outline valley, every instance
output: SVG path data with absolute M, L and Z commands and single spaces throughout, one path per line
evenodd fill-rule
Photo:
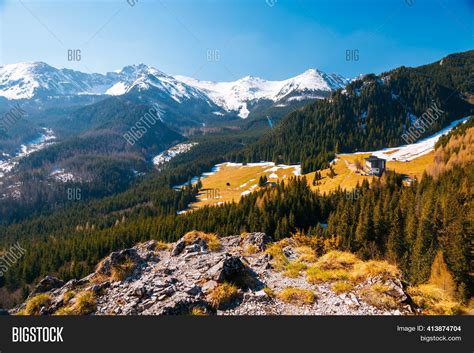
M 204 173 L 198 177 L 193 177 L 190 182 L 195 186 L 199 181 L 201 185 L 196 202 L 189 205 L 189 209 L 179 211 L 180 213 L 212 205 L 220 205 L 226 202 L 238 202 L 243 197 L 256 190 L 272 187 L 275 183 L 284 182 L 293 177 L 305 177 L 312 190 L 325 194 L 333 192 L 339 189 L 350 192 L 358 186 L 360 187 L 365 180 L 371 183 L 375 177 L 370 175 L 363 171 L 365 163 L 364 159 L 372 155 L 387 160 L 386 169 L 404 176 L 405 180 L 410 183 L 414 180 L 420 181 L 423 175 L 434 162 L 434 154 L 435 144 L 455 127 L 466 122 L 470 118 L 466 117 L 455 121 L 445 128 L 433 135 L 409 145 L 405 145 L 369 152 L 359 152 L 347 154 L 337 154 L 335 159 L 331 163 L 331 167 L 301 175 L 301 165 L 276 165 L 272 162 L 248 163 L 247 164 L 226 162 L 214 166 L 211 172 Z M 260 177 L 265 177 L 266 181 L 259 186 Z M 176 190 L 188 184 L 174 186 Z
M 27 250 L 21 259 L 0 278 L 0 305 L 11 308 L 28 298 L 45 276 L 54 276 L 58 283 L 83 279 L 95 272 L 112 252 L 131 253 L 154 240 L 153 248 L 143 252 L 147 260 L 156 255 L 179 266 L 193 258 L 212 261 L 216 255 L 206 252 L 217 242 L 260 271 L 261 266 L 272 270 L 258 279 L 279 293 L 252 312 L 253 299 L 263 296 L 260 290 L 236 289 L 240 298 L 252 299 L 228 314 L 258 313 L 265 309 L 282 314 L 381 313 L 457 313 L 469 303 L 472 293 L 469 216 L 472 212 L 472 130 L 474 107 L 469 100 L 473 93 L 466 81 L 472 66 L 474 51 L 454 54 L 422 67 L 401 67 L 379 74 L 368 74 L 351 81 L 313 69 L 288 79 L 271 81 L 249 76 L 229 82 L 213 82 L 169 75 L 146 65 L 130 65 L 114 73 L 91 75 L 37 63 L 1 67 L 0 94 L 8 102 L 17 101 L 27 112 L 27 118 L 0 136 L 10 147 L 21 135 L 22 123 L 49 127 L 42 140 L 33 141 L 16 155 L 4 152 L 1 167 L 18 189 L 15 197 L 6 193 L 0 201 L 0 251 L 18 242 Z M 397 304 L 390 310 L 375 309 L 363 299 L 367 283 L 348 281 L 356 267 L 348 266 L 340 283 L 310 283 L 304 278 L 335 275 L 340 268 L 322 268 L 313 264 L 335 251 L 338 258 L 355 257 L 358 266 L 378 260 L 396 267 L 396 279 L 409 282 L 413 292 L 402 294 L 425 300 L 424 284 L 451 283 L 445 307 L 408 309 Z M 104 281 L 105 297 L 94 292 L 98 313 L 135 313 L 131 305 L 117 306 L 110 301 L 120 296 L 126 279 L 147 274 L 127 271 L 131 261 L 125 257 L 116 269 L 126 277 Z M 150 297 L 136 303 L 162 312 L 160 301 L 173 303 L 182 296 L 189 299 L 187 273 L 182 273 L 183 286 L 165 293 L 150 287 Z M 283 284 L 323 296 L 324 306 L 295 307 L 284 302 Z M 241 248 L 247 234 L 262 234 L 272 240 L 255 254 L 252 246 Z M 381 177 L 374 176 L 364 158 L 373 156 L 385 159 L 387 165 Z M 49 300 L 59 305 L 50 310 L 74 313 L 82 295 L 61 308 L 59 290 Z M 184 253 L 178 252 L 182 236 L 197 231 L 207 242 L 195 238 Z M 435 104 L 441 111 L 431 123 L 420 127 L 419 119 Z M 407 145 L 402 135 L 415 131 L 418 139 Z M 350 293 L 338 299 L 334 292 L 351 286 Z M 433 265 L 448 269 L 433 279 Z M 69 190 L 79 190 L 82 198 L 70 200 Z M 161 270 L 162 262 L 153 260 L 146 266 Z M 133 129 L 135 138 L 132 142 L 123 137 Z M 176 258 L 169 254 L 170 246 L 178 247 Z M 377 286 L 383 296 L 389 291 L 381 284 Z M 53 85 L 56 76 L 65 84 Z M 192 299 L 206 299 L 196 292 Z M 147 116 L 149 124 L 140 125 Z M 191 265 L 188 274 L 196 273 Z M 350 301 L 359 303 L 359 310 Z

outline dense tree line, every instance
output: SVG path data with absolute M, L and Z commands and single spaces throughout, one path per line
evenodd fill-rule
M 123 213 L 108 215 L 108 224 L 97 224 L 80 219 L 81 227 L 67 227 L 49 232 L 42 237 L 37 236 L 23 243 L 28 251 L 19 264 L 5 275 L 6 286 L 13 288 L 29 283 L 47 274 L 56 274 L 66 279 L 87 275 L 100 259 L 111 251 L 131 246 L 137 242 L 152 239 L 175 241 L 187 231 L 195 229 L 226 235 L 237 234 L 247 231 L 264 231 L 278 240 L 300 230 L 324 239 L 335 237 L 341 239 L 339 248 L 357 253 L 364 258 L 383 258 L 399 265 L 407 277 L 414 283 L 421 283 L 428 279 L 435 254 L 439 249 L 443 250 L 445 259 L 457 282 L 459 294 L 463 297 L 472 294 L 473 284 L 469 274 L 472 269 L 472 254 L 468 251 L 473 237 L 472 228 L 473 199 L 470 191 L 474 182 L 474 169 L 471 165 L 466 168 L 454 168 L 437 179 L 425 176 L 421 182 L 408 187 L 402 186 L 402 177 L 391 172 L 371 185 L 364 183 L 360 186 L 358 199 L 347 198 L 347 193 L 340 190 L 328 196 L 322 196 L 311 191 L 304 178 L 294 179 L 286 184 L 281 183 L 244 197 L 239 203 L 226 204 L 219 207 L 207 207 L 186 215 L 159 212 L 152 207 L 144 207 L 132 217 Z M 36 224 L 36 233 L 45 225 L 39 220 Z M 319 226 L 327 222 L 327 229 Z

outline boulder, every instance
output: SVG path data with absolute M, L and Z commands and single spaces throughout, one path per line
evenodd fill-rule
M 124 250 L 113 252 L 107 257 L 98 264 L 96 271 L 96 273 L 101 274 L 109 277 L 112 273 L 112 268 L 119 265 L 123 264 L 127 259 L 131 260 L 137 265 L 139 265 L 145 261 L 138 255 L 137 249 L 132 248 Z
M 46 292 L 62 287 L 65 283 L 64 281 L 55 277 L 51 276 L 47 276 L 43 278 L 33 290 L 30 294 L 29 297 L 35 296 L 35 295 Z
M 265 250 L 267 244 L 271 243 L 272 242 L 272 238 L 264 233 L 260 232 L 256 232 L 254 233 L 250 233 L 245 235 L 243 239 L 243 246 L 248 245 L 252 245 L 256 247 L 258 252 Z
M 178 256 L 184 249 L 186 245 L 184 239 L 180 239 L 175 245 L 171 253 L 173 257 L 174 256 Z

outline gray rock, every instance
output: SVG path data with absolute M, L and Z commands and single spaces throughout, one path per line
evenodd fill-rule
M 28 297 L 32 297 L 38 294 L 50 291 L 54 289 L 62 287 L 65 283 L 64 281 L 55 277 L 51 276 L 47 276 L 43 278 L 33 290 Z
M 252 245 L 256 246 L 256 247 L 259 252 L 264 250 L 265 249 L 267 244 L 271 243 L 272 239 L 272 238 L 264 233 L 258 232 L 254 233 L 250 233 L 246 235 L 243 240 L 243 245 Z
M 183 239 L 180 239 L 175 245 L 171 253 L 173 257 L 174 256 L 178 256 L 183 251 L 185 247 L 185 243 Z

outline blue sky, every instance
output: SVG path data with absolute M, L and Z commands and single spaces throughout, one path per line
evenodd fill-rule
M 414 66 L 434 61 L 450 53 L 474 49 L 474 11 L 473 0 L 252 0 L 130 0 L 132 7 L 126 0 L 76 1 L 0 0 L 1 31 L 0 64 L 24 61 L 44 61 L 54 66 L 96 72 L 112 71 L 133 63 L 146 63 L 170 74 L 181 74 L 209 80 L 232 80 L 248 75 L 258 76 L 269 79 L 281 79 L 296 75 L 311 67 L 352 77 L 362 73 L 385 71 L 401 65 Z M 67 49 L 81 49 L 81 62 L 68 62 Z M 346 61 L 346 50 L 358 50 L 358 61 Z

